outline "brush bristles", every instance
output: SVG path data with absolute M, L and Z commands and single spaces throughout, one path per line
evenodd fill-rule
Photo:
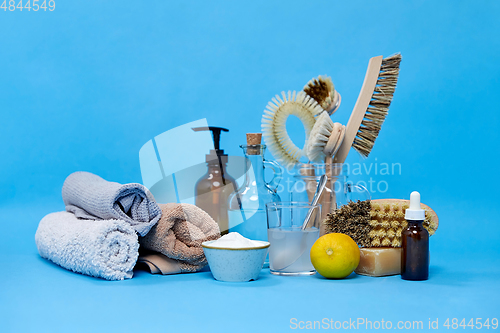
M 355 149 L 363 156 L 368 157 L 378 136 L 382 125 L 387 115 L 397 84 L 401 59 L 401 54 L 397 54 L 390 57 L 383 59 L 375 89 L 361 125 L 358 131 L 352 146 Z
M 297 163 L 301 157 L 305 155 L 304 151 L 295 145 L 290 139 L 286 130 L 286 121 L 289 115 L 296 115 L 302 122 L 306 131 L 306 137 L 309 137 L 310 132 L 316 121 L 315 117 L 323 111 L 316 101 L 302 92 L 299 93 L 288 91 L 288 94 L 282 91 L 282 97 L 276 95 L 267 105 L 262 118 L 261 128 L 264 140 L 269 150 L 278 161 L 283 164 L 288 166 Z
M 327 217 L 324 221 L 325 226 L 328 233 L 342 233 L 351 237 L 359 246 L 364 247 L 370 246 L 370 238 L 369 234 L 372 229 L 369 224 L 370 222 L 370 201 L 359 201 L 355 202 L 351 202 L 341 207 L 334 212 L 327 215 Z M 375 233 L 373 236 L 376 237 Z
M 403 215 L 403 219 L 401 219 L 401 210 L 399 203 L 392 203 L 387 202 L 380 204 L 374 202 L 371 206 L 371 210 L 370 215 L 374 218 L 369 225 L 374 228 L 370 234 L 371 240 L 371 246 L 375 247 L 382 246 L 392 246 L 401 242 L 397 235 L 398 230 L 402 229 L 402 225 L 404 222 L 404 213 Z
M 324 222 L 327 232 L 334 232 L 348 234 L 360 247 L 377 247 L 382 246 L 401 247 L 401 241 L 402 231 L 407 228 L 408 224 L 404 217 L 404 212 L 407 207 L 407 203 L 389 202 L 381 204 L 369 201 L 363 201 L 351 202 L 337 210 L 333 213 L 328 215 Z M 423 225 L 428 230 L 429 235 L 433 235 L 437 228 L 437 224 L 432 218 L 430 212 L 426 211 L 426 217 Z
M 328 110 L 332 108 L 334 102 L 335 92 L 334 85 L 330 77 L 320 75 L 317 79 L 315 78 L 309 81 L 304 88 L 304 92 L 315 100 L 324 110 Z
M 381 245 L 385 247 L 387 247 L 391 245 L 392 244 L 391 240 L 387 237 L 384 237 L 382 240 Z
M 323 151 L 332 133 L 333 128 L 334 124 L 327 112 L 323 111 L 317 118 L 315 123 L 310 133 L 306 152 L 305 152 L 307 156 L 311 161 L 320 162 L 324 157 Z

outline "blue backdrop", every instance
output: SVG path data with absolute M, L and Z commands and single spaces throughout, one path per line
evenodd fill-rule
M 192 326 L 214 331 L 220 317 L 244 330 L 256 331 L 260 326 L 287 331 L 290 317 L 312 320 L 335 316 L 345 321 L 356 316 L 379 318 L 390 312 L 394 321 L 414 318 L 400 308 L 417 306 L 426 325 L 428 318 L 469 318 L 499 316 L 499 247 L 498 160 L 499 121 L 498 94 L 500 87 L 500 3 L 496 1 L 259 1 L 245 2 L 223 1 L 55 1 L 55 11 L 35 11 L 0 9 L 0 147 L 0 209 L 4 236 L 0 246 L 0 318 L 7 331 L 62 330 L 83 315 L 91 319 L 80 324 L 83 331 L 100 328 L 147 328 L 165 331 L 168 324 L 139 320 L 153 314 L 173 327 L 190 320 Z M 373 191 L 374 198 L 408 198 L 411 191 L 420 190 L 423 202 L 433 207 L 440 217 L 440 228 L 431 241 L 432 263 L 429 283 L 410 285 L 424 294 L 411 296 L 398 278 L 372 279 L 358 277 L 343 281 L 309 280 L 300 278 L 286 284 L 265 274 L 260 285 L 214 285 L 209 273 L 171 277 L 154 277 L 141 273 L 128 282 L 110 283 L 69 273 L 39 258 L 33 238 L 39 221 L 48 212 L 65 209 L 59 194 L 66 175 L 82 169 L 117 182 L 140 182 L 139 149 L 154 136 L 180 125 L 206 117 L 209 124 L 231 129 L 222 136 L 222 147 L 232 155 L 241 155 L 238 145 L 245 143 L 245 132 L 259 132 L 262 113 L 270 98 L 284 90 L 300 90 L 308 80 L 320 74 L 330 75 L 342 97 L 342 104 L 334 119 L 346 124 L 361 87 L 368 60 L 377 55 L 389 56 L 397 51 L 403 54 L 400 78 L 391 109 L 370 157 L 364 160 L 352 150 L 347 161 L 366 165 L 399 163 L 401 172 L 389 176 L 366 172 L 359 178 L 388 184 L 387 192 Z M 151 294 L 163 290 L 166 303 L 171 295 L 168 290 L 175 289 L 175 299 L 186 297 L 182 311 L 155 298 Z M 290 120 L 289 132 L 299 142 L 304 140 L 300 123 Z M 217 313 L 198 302 L 216 298 Z M 253 318 L 244 306 L 255 307 L 257 302 L 271 302 L 256 310 Z M 297 308 L 280 306 L 289 296 Z M 138 319 L 127 318 L 129 312 L 138 313 Z M 119 317 L 118 304 L 123 307 L 123 321 Z M 143 302 L 147 304 L 141 311 L 133 309 Z M 101 313 L 107 311 L 115 317 L 107 318 Z M 371 306 L 380 304 L 383 308 L 372 310 Z M 294 296 L 293 287 L 302 290 Z M 171 316 L 160 311 L 162 305 Z

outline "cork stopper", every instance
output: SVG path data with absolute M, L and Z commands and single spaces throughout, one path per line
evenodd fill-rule
M 246 134 L 247 140 L 247 146 L 249 146 L 247 150 L 247 154 L 250 155 L 259 155 L 260 153 L 260 147 L 261 143 L 262 133 L 248 133 Z M 256 147 L 251 147 L 251 146 L 255 146 Z

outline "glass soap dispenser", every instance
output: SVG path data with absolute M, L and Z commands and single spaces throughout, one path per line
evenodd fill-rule
M 198 180 L 195 186 L 195 205 L 206 212 L 218 223 L 220 231 L 222 235 L 228 233 L 228 204 L 229 196 L 237 189 L 236 182 L 227 172 L 228 155 L 224 154 L 224 150 L 220 149 L 220 136 L 222 131 L 227 132 L 230 130 L 223 128 L 210 126 L 208 127 L 201 127 L 193 128 L 194 131 L 211 131 L 214 142 L 214 149 L 209 152 L 206 156 L 207 169 L 207 173 Z
M 261 143 L 261 133 L 249 133 L 247 136 L 247 145 L 241 145 L 245 158 L 245 170 L 244 181 L 241 187 L 230 196 L 229 201 L 229 232 L 237 232 L 249 239 L 267 241 L 267 228 L 266 203 L 282 201 L 276 191 L 282 176 L 282 171 L 280 166 L 274 161 L 265 161 L 264 156 L 266 146 Z M 268 184 L 264 178 L 264 172 L 265 168 L 271 168 L 274 172 L 274 177 Z

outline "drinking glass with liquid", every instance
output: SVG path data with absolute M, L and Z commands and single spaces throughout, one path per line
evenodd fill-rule
M 312 275 L 316 272 L 310 260 L 310 251 L 312 246 L 319 237 L 319 227 L 321 219 L 321 205 L 315 205 L 313 206 L 306 202 L 275 202 L 266 204 L 268 231 L 268 241 L 270 242 L 269 257 L 269 266 L 271 274 L 280 275 Z M 302 231 L 302 225 L 310 209 L 312 209 L 312 216 L 306 228 Z

